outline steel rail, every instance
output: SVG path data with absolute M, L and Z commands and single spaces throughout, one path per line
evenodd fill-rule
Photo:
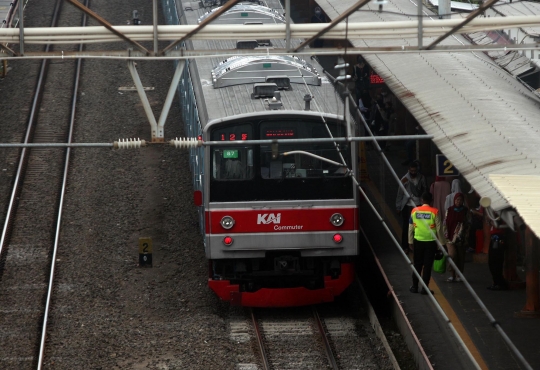
M 21 152 L 9 202 L 8 204 L 6 216 L 0 239 L 0 256 L 2 256 L 3 249 L 10 237 L 10 227 L 13 223 L 18 202 L 17 201 L 20 192 L 28 158 L 28 152 L 27 148 L 23 148 Z M 44 81 L 48 65 L 48 60 L 44 59 L 41 63 L 40 69 L 30 112 L 24 143 L 27 144 L 33 139 L 33 134 L 35 127 L 38 111 L 38 106 L 41 101 L 44 85 Z M 58 22 L 58 16 L 64 0 L 57 0 L 53 13 L 53 17 L 51 23 L 51 27 L 55 27 Z M 46 53 L 50 49 L 50 45 L 46 45 L 45 49 Z
M 59 243 L 64 201 L 71 154 L 71 148 L 67 147 L 66 151 L 62 183 L 60 193 L 60 199 L 58 207 L 58 213 L 56 223 L 55 237 L 53 247 L 53 251 L 50 270 L 48 287 L 41 333 L 40 348 L 38 358 L 37 370 L 42 370 L 45 349 L 45 345 L 48 319 L 53 291 L 54 283 L 54 276 L 56 263 L 56 259 Z M 76 112 L 77 98 L 82 65 L 82 60 L 78 59 L 76 67 L 73 89 L 70 116 L 69 128 L 67 140 L 68 144 L 72 142 Z M 87 22 L 87 16 L 83 13 L 82 21 L 82 25 L 85 26 Z M 79 51 L 83 51 L 83 44 L 79 44 Z M 85 0 L 84 7 L 88 6 L 89 0 Z
M 249 308 L 249 310 L 253 325 L 257 340 L 258 347 L 260 352 L 263 368 L 265 370 L 270 370 L 271 368 L 270 362 L 269 362 L 267 353 L 264 346 L 263 336 L 255 313 L 253 308 Z
M 318 328 L 321 339 L 324 345 L 325 350 L 327 358 L 332 369 L 337 370 L 339 369 L 339 366 L 333 352 L 329 342 L 321 319 L 316 308 L 312 305 L 312 313 L 315 321 Z

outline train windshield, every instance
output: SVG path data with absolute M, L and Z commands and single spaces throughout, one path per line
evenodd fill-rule
M 279 145 L 277 157 L 273 158 L 271 145 L 260 145 L 260 175 L 262 179 L 294 179 L 340 177 L 347 176 L 347 167 L 341 165 L 342 161 L 334 143 L 313 143 L 309 144 L 301 144 Z M 263 123 L 260 127 L 260 135 L 262 139 L 330 138 L 326 126 L 319 124 L 315 125 L 304 122 L 282 122 L 280 123 Z M 333 137 L 344 137 L 340 126 L 328 125 Z M 349 151 L 347 146 L 339 145 L 340 150 L 344 151 L 344 158 L 348 159 Z M 348 167 L 351 161 L 346 161 Z
M 341 165 L 342 159 L 334 143 L 328 143 L 302 143 L 280 144 L 277 148 L 270 145 L 257 145 L 217 146 L 212 148 L 211 164 L 212 170 L 210 196 L 210 201 L 251 201 L 274 200 L 353 199 L 353 185 L 346 168 L 351 168 L 351 151 L 348 143 L 338 143 L 340 151 L 348 167 Z M 345 127 L 339 123 L 329 123 L 325 125 L 322 121 L 290 120 L 281 120 L 231 126 L 214 130 L 211 136 L 215 141 L 262 139 L 300 139 L 342 137 L 346 135 Z

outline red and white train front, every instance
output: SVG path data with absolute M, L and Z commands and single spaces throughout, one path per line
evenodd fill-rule
M 297 306 L 331 301 L 350 285 L 354 277 L 353 258 L 357 255 L 358 237 L 357 192 L 347 169 L 356 174 L 357 151 L 355 146 L 344 142 L 310 142 L 289 144 L 263 144 L 259 145 L 207 146 L 205 150 L 204 202 L 205 216 L 205 251 L 210 263 L 209 285 L 221 299 L 244 306 L 263 307 Z M 285 139 L 341 138 L 346 136 L 345 124 L 335 115 L 323 115 L 312 112 L 281 112 L 272 114 L 255 114 L 209 123 L 205 128 L 204 141 L 223 141 Z M 347 166 L 337 165 L 344 160 Z

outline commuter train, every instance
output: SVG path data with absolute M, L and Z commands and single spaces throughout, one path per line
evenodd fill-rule
M 350 176 L 357 176 L 358 148 L 347 141 L 335 142 L 298 139 L 343 138 L 347 136 L 344 102 L 328 79 L 319 73 L 323 68 L 315 61 L 306 61 L 294 56 L 252 56 L 212 57 L 189 60 L 182 75 L 179 90 L 186 135 L 210 143 L 191 150 L 190 157 L 195 199 L 198 206 L 200 227 L 204 238 L 205 254 L 209 261 L 209 286 L 221 299 L 238 305 L 254 307 L 273 307 L 296 306 L 332 301 L 350 285 L 354 276 L 353 260 L 357 254 L 358 238 L 358 222 L 357 191 Z M 214 21 L 218 24 L 239 24 L 284 23 L 283 9 L 278 0 L 239 3 Z M 170 24 L 198 24 L 215 10 L 198 7 L 204 3 L 163 0 L 165 14 Z M 285 40 L 270 40 L 206 41 L 192 40 L 185 43 L 185 48 L 202 49 L 276 47 L 285 47 Z M 356 136 L 356 128 L 352 126 L 352 136 Z

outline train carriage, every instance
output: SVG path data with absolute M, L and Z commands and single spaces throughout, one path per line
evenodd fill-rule
M 196 202 L 199 206 L 200 224 L 209 265 L 209 286 L 221 299 L 245 306 L 260 307 L 295 306 L 331 301 L 352 283 L 354 272 L 352 260 L 357 253 L 358 237 L 357 192 L 350 176 L 357 173 L 357 147 L 349 142 L 322 141 L 313 139 L 343 138 L 352 133 L 347 130 L 343 101 L 327 78 L 320 74 L 322 68 L 315 61 L 289 56 L 266 55 L 204 58 L 187 61 L 179 88 L 186 134 L 215 144 L 192 149 L 190 158 Z M 217 24 L 244 24 L 248 27 L 262 23 L 284 23 L 283 9 L 278 0 L 253 3 L 238 4 L 217 19 Z M 211 14 L 211 10 L 176 1 L 163 1 L 169 23 L 196 24 Z M 223 49 L 285 46 L 283 40 L 195 41 L 186 42 L 186 47 L 197 49 Z

